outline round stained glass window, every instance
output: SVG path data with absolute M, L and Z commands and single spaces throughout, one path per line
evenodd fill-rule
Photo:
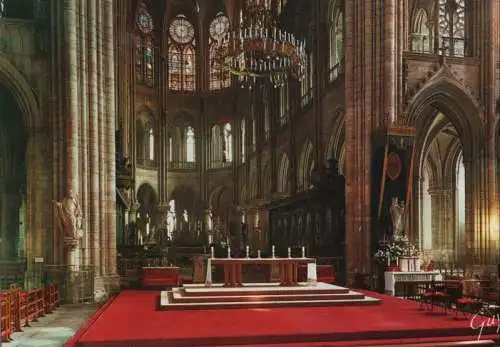
M 171 23 L 169 28 L 169 32 L 171 37 L 175 42 L 183 44 L 190 42 L 194 37 L 194 28 L 192 24 L 188 21 L 186 17 L 182 16 L 177 16 Z
M 227 16 L 223 15 L 218 15 L 212 22 L 210 25 L 209 29 L 209 33 L 212 39 L 216 40 L 217 41 L 221 40 L 226 32 L 228 31 L 229 27 L 229 20 Z
M 145 9 L 141 9 L 139 12 L 137 19 L 137 23 L 141 31 L 145 32 L 149 32 L 153 30 L 153 21 L 151 16 Z

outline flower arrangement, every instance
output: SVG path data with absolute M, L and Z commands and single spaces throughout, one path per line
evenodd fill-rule
M 409 243 L 407 239 L 398 239 L 400 240 L 395 240 L 391 243 L 388 243 L 377 251 L 374 256 L 374 259 L 383 264 L 390 265 L 391 262 L 395 262 L 401 257 L 408 256 L 413 257 L 419 255 L 419 251 L 413 244 Z

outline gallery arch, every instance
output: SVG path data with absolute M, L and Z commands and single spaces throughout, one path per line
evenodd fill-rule
M 24 126 L 20 109 L 11 92 L 4 85 L 0 85 L 0 107 L 2 111 L 0 114 L 0 260 L 10 260 L 23 258 L 25 254 L 25 241 L 26 207 L 26 166 L 25 162 L 26 144 L 26 137 L 24 131 Z

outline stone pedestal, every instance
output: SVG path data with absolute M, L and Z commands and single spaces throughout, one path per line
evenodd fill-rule
M 66 259 L 65 260 L 66 264 L 72 268 L 72 270 L 76 270 L 78 265 L 80 264 L 80 259 L 78 259 L 78 247 L 80 244 L 80 240 L 75 238 L 69 237 L 65 237 L 64 240 L 64 246 Z

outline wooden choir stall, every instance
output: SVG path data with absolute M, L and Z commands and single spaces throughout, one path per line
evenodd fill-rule
M 269 207 L 270 239 L 268 244 L 276 246 L 276 256 L 285 256 L 287 247 L 292 247 L 295 256 L 300 256 L 300 248 L 305 245 L 308 257 L 318 259 L 319 264 L 323 263 L 334 265 L 338 283 L 345 283 L 345 266 L 344 262 L 345 246 L 345 181 L 343 176 L 338 174 L 334 160 L 331 168 L 322 172 L 317 172 L 312 176 L 316 177 L 313 181 L 314 187 L 295 196 L 272 203 Z

